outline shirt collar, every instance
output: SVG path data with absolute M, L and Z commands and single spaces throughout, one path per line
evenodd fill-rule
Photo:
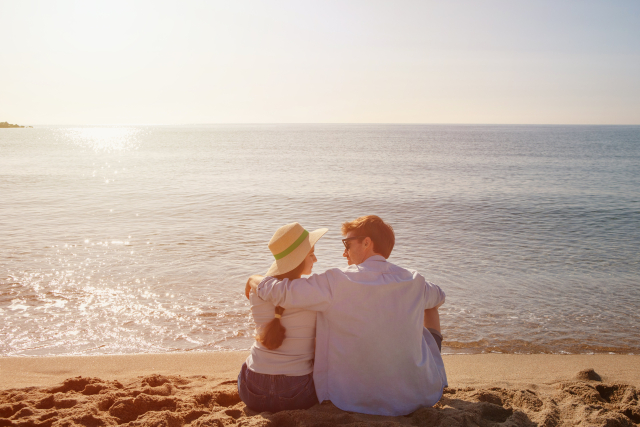
M 373 255 L 365 260 L 363 263 L 365 263 L 371 261 L 386 262 L 387 260 L 381 255 Z

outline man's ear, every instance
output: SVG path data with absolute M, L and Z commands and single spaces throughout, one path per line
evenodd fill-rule
M 370 237 L 366 237 L 363 241 L 363 246 L 364 244 L 365 249 L 370 248 L 373 254 L 377 254 L 376 250 L 375 252 L 375 247 L 371 238 Z

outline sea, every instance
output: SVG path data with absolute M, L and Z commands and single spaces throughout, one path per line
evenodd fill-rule
M 273 260 L 266 244 L 279 226 L 298 221 L 309 231 L 326 226 L 330 231 L 317 243 L 314 273 L 347 266 L 341 241 L 340 224 L 363 215 L 376 214 L 394 227 L 397 243 L 388 261 L 419 272 L 446 292 L 446 303 L 440 308 L 444 353 L 640 354 L 640 126 L 332 124 L 245 124 L 237 125 L 133 126 L 37 126 L 21 129 L 0 129 L 0 356 L 34 356 L 248 350 L 254 341 L 254 326 L 243 290 L 249 274 L 264 274 Z

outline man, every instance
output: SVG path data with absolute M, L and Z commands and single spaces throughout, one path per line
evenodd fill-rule
M 441 398 L 447 379 L 439 348 L 441 340 L 438 307 L 445 301 L 445 294 L 439 287 L 428 282 L 418 273 L 401 268 L 387 261 L 395 242 L 394 230 L 379 217 L 370 215 L 342 224 L 344 255 L 350 267 L 344 269 L 333 269 L 301 279 L 280 281 L 272 277 L 252 276 L 247 284 L 262 298 L 284 308 L 301 308 L 317 311 L 314 380 L 319 401 L 330 400 L 339 408 L 348 411 L 391 416 L 406 415 L 423 406 L 432 406 Z

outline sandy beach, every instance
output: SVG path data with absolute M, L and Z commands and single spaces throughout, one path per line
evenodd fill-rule
M 247 352 L 217 352 L 103 356 L 16 357 L 0 358 L 0 426 L 63 426 L 78 425 L 179 426 L 356 425 L 546 425 L 582 425 L 631 426 L 640 424 L 640 355 L 522 355 L 490 354 L 445 356 L 449 385 L 439 403 L 434 408 L 423 408 L 405 417 L 383 417 L 344 412 L 327 402 L 305 411 L 286 411 L 275 414 L 253 412 L 240 401 L 236 387 L 236 377 Z

